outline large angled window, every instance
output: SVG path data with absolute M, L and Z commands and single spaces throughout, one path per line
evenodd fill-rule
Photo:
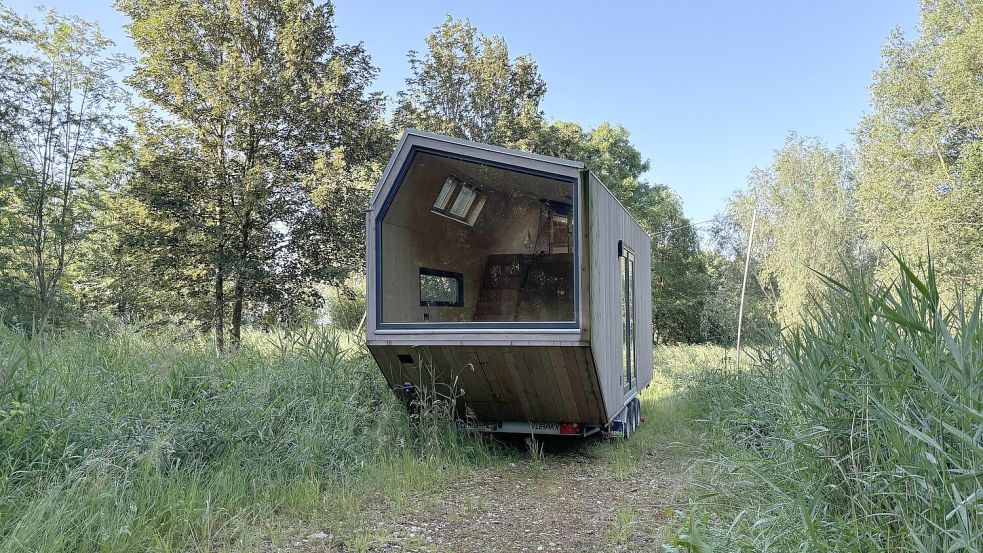
M 411 155 L 377 223 L 379 325 L 431 325 L 475 327 L 524 325 L 567 328 L 576 326 L 575 180 L 418 150 Z

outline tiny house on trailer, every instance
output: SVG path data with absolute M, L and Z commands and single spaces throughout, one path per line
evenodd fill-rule
M 601 182 L 582 163 L 410 130 L 404 134 L 372 197 L 367 222 L 367 345 L 395 393 L 411 395 L 421 388 L 441 384 L 461 390 L 459 404 L 473 428 L 493 432 L 587 435 L 602 430 L 627 437 L 639 422 L 639 391 L 651 382 L 653 368 L 649 236 Z

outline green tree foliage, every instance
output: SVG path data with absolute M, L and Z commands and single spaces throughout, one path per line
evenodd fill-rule
M 538 106 L 547 88 L 538 73 L 536 62 L 528 55 L 510 59 L 508 48 L 503 38 L 485 36 L 466 20 L 462 21 L 448 17 L 427 39 L 427 53 L 409 52 L 412 74 L 407 80 L 407 89 L 399 93 L 393 124 L 398 129 L 408 127 L 585 162 L 653 236 L 653 314 L 658 339 L 664 341 L 697 341 L 700 336 L 700 315 L 707 282 L 697 234 L 683 215 L 680 199 L 665 186 L 649 184 L 641 177 L 649 168 L 649 164 L 630 140 L 629 132 L 622 126 L 604 123 L 586 132 L 579 124 L 565 121 L 545 122 Z
M 872 113 L 863 119 L 858 130 L 858 201 L 865 218 L 865 230 L 875 241 L 912 256 L 923 256 L 929 244 L 942 282 L 949 282 L 949 295 L 954 285 L 978 290 L 983 284 L 983 93 L 983 3 L 978 0 L 951 0 L 922 3 L 919 36 L 909 41 L 897 30 L 884 48 L 882 66 L 876 74 L 872 91 Z M 890 256 L 884 268 L 890 268 Z
M 191 255 L 195 284 L 187 290 L 202 299 L 207 283 L 211 322 L 219 349 L 224 348 L 226 319 L 230 321 L 231 344 L 237 345 L 247 307 L 257 315 L 279 306 L 309 303 L 314 297 L 308 276 L 322 271 L 321 260 L 308 256 L 311 229 L 323 223 L 312 200 L 311 172 L 326 164 L 338 171 L 377 159 L 385 130 L 380 126 L 381 97 L 365 92 L 377 72 L 362 47 L 336 44 L 331 4 L 287 0 L 235 1 L 121 0 L 117 6 L 134 21 L 128 27 L 141 56 L 129 83 L 171 121 L 165 134 L 179 138 L 173 146 L 167 136 L 152 136 L 160 124 L 145 125 L 138 144 L 161 145 L 161 152 L 144 152 L 130 191 L 169 240 L 149 241 L 147 254 L 166 260 Z M 346 236 L 321 234 L 318 239 L 348 241 Z
M 757 208 L 757 221 L 752 252 L 757 282 L 768 295 L 779 321 L 785 323 L 797 320 L 809 302 L 809 296 L 822 283 L 815 271 L 841 277 L 846 266 L 865 267 L 865 248 L 853 197 L 852 156 L 845 147 L 829 148 L 817 139 L 802 138 L 792 134 L 776 153 L 770 167 L 752 171 L 745 189 L 735 194 L 729 202 L 726 215 L 740 229 L 737 241 L 731 239 L 731 250 L 738 244 L 740 254 L 734 255 L 742 264 L 752 213 Z
M 603 123 L 592 129 L 585 131 L 577 122 L 555 121 L 540 128 L 529 145 L 529 149 L 537 153 L 583 161 L 614 194 L 626 206 L 643 200 L 650 187 L 641 177 L 650 168 L 650 164 L 631 142 L 629 131 L 622 126 Z
M 735 217 L 726 212 L 717 214 L 709 231 L 709 249 L 704 253 L 709 284 L 703 303 L 700 323 L 702 340 L 729 345 L 736 343 L 738 317 L 747 243 L 747 231 Z M 758 279 L 758 261 L 751 259 L 744 303 L 744 343 L 757 342 L 768 337 L 768 330 L 773 319 L 772 304 Z
M 16 165 L 7 161 L 4 156 L 0 156 L 0 317 L 4 322 L 18 326 L 29 324 L 33 321 L 35 305 L 30 279 L 21 255 L 25 248 L 29 227 L 26 209 L 16 188 L 13 176 Z M 6 146 L 0 145 L 7 151 L 12 151 Z
M 652 185 L 643 202 L 631 209 L 650 233 L 652 238 L 652 267 L 653 321 L 657 340 L 665 343 L 701 341 L 701 315 L 709 285 L 706 261 L 700 247 L 699 234 L 684 215 L 681 199 L 665 185 Z
M 412 128 L 503 146 L 522 147 L 541 126 L 542 116 L 539 106 L 547 87 L 539 74 L 536 62 L 528 55 L 511 58 L 505 40 L 499 36 L 486 37 L 467 20 L 457 20 L 449 17 L 426 38 L 427 50 L 423 55 L 414 51 L 409 52 L 411 75 L 406 81 L 407 88 L 398 94 L 398 104 L 394 113 L 394 124 L 397 129 Z
M 642 176 L 649 168 L 649 163 L 631 142 L 629 132 L 623 126 L 604 123 L 588 131 L 573 122 L 557 121 L 541 127 L 529 147 L 538 153 L 583 161 L 613 193 L 652 236 L 653 322 L 657 340 L 663 342 L 700 341 L 700 319 L 708 283 L 706 270 L 697 232 L 683 214 L 681 200 L 666 185 L 647 183 Z
M 292 250 L 298 252 L 298 274 L 317 282 L 339 284 L 355 273 L 360 273 L 364 268 L 365 244 L 365 214 L 371 193 L 382 173 L 386 159 L 395 147 L 394 137 L 389 134 L 380 136 L 376 143 L 379 147 L 380 156 L 356 165 L 346 161 L 342 151 L 336 151 L 331 157 L 323 156 L 316 160 L 310 172 L 302 181 L 306 204 L 304 209 L 295 212 Z
M 117 316 L 151 320 L 164 314 L 179 319 L 193 321 L 209 321 L 214 305 L 210 300 L 210 272 L 214 250 L 211 240 L 217 229 L 211 209 L 218 190 L 206 164 L 198 156 L 197 144 L 184 127 L 152 118 L 144 111 L 136 113 L 136 139 L 119 145 L 114 159 L 105 159 L 109 174 L 125 175 L 105 198 L 105 208 L 98 215 L 98 231 L 91 238 L 84 256 L 84 300 L 88 306 L 109 310 Z
M 98 185 L 84 176 L 89 159 L 119 131 L 117 106 L 126 98 L 111 76 L 124 62 L 110 52 L 111 43 L 95 24 L 49 11 L 40 22 L 16 15 L 0 5 L 0 48 L 4 42 L 14 45 L 0 53 L 0 134 L 0 230 L 6 238 L 0 260 L 5 270 L 0 274 L 2 302 L 11 317 L 27 324 L 29 306 L 30 322 L 37 327 L 47 324 L 57 302 L 64 301 L 64 277 L 75 260 L 79 246 L 91 230 Z

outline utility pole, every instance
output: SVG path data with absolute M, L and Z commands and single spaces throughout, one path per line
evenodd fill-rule
M 741 346 L 742 332 L 743 314 L 747 280 L 756 222 L 757 207 L 755 206 L 752 216 L 746 255 L 742 286 L 739 307 L 738 321 L 736 343 L 737 352 L 736 355 L 736 369 L 738 374 L 740 374 L 741 360 Z

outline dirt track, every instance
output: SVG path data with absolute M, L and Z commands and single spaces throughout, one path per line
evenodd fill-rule
M 364 528 L 375 536 L 370 551 L 496 552 L 515 551 L 660 551 L 662 543 L 669 541 L 678 521 L 670 520 L 670 510 L 681 497 L 681 487 L 671 477 L 670 459 L 664 450 L 652 449 L 642 453 L 638 461 L 621 465 L 628 468 L 620 475 L 617 464 L 591 456 L 589 444 L 556 442 L 547 444 L 543 460 L 537 464 L 526 456 L 494 468 L 478 470 L 447 490 L 413 498 L 409 505 L 394 516 L 366 514 Z

